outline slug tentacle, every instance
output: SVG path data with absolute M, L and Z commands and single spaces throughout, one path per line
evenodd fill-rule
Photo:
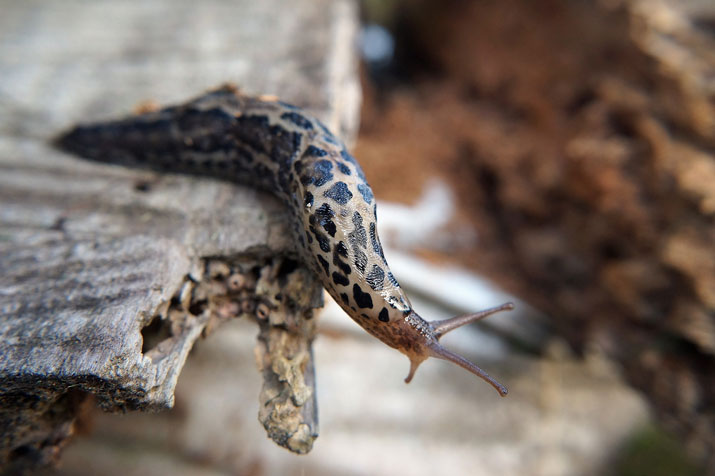
M 501 305 L 474 313 L 457 316 L 449 319 L 437 321 L 431 321 L 434 331 L 435 337 L 438 339 L 445 334 L 455 329 L 487 317 L 491 315 L 502 311 L 514 309 L 514 303 L 508 302 Z
M 208 176 L 253 186 L 271 192 L 283 201 L 291 212 L 291 226 L 296 249 L 304 264 L 314 271 L 326 289 L 351 318 L 372 335 L 408 356 L 412 364 L 406 382 L 410 381 L 420 363 L 430 356 L 453 362 L 487 381 L 504 396 L 507 390 L 475 365 L 442 347 L 437 340 L 446 332 L 499 311 L 514 308 L 511 303 L 481 312 L 430 323 L 417 315 L 388 267 L 377 232 L 375 198 L 360 166 L 343 144 L 319 121 L 300 109 L 272 98 L 247 96 L 230 86 L 224 86 L 183 104 L 107 122 L 78 126 L 56 139 L 54 144 L 62 149 L 92 160 L 164 171 Z
M 430 346 L 432 352 L 430 356 L 449 361 L 458 365 L 484 380 L 495 388 L 502 398 L 508 394 L 508 389 L 493 378 L 479 367 L 457 354 L 445 348 L 436 342 L 434 345 Z
M 405 383 L 410 383 L 414 376 L 416 371 L 419 366 L 424 360 L 424 359 L 420 360 L 416 360 L 410 359 L 410 369 L 408 375 L 405 379 Z

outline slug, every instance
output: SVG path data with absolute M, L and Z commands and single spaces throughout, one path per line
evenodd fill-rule
M 389 269 L 377 234 L 375 198 L 360 166 L 343 144 L 318 120 L 296 107 L 273 99 L 243 95 L 234 86 L 224 86 L 182 104 L 114 121 L 78 126 L 57 138 L 55 144 L 61 149 L 91 160 L 170 172 L 205 175 L 249 185 L 273 193 L 289 207 L 293 234 L 300 259 L 315 272 L 327 290 L 350 317 L 369 333 L 408 356 L 411 366 L 405 382 L 411 381 L 419 365 L 430 356 L 455 363 L 488 382 L 504 397 L 508 390 L 476 365 L 440 345 L 439 338 L 452 330 L 500 311 L 513 309 L 512 303 L 446 320 L 428 322 L 417 314 Z

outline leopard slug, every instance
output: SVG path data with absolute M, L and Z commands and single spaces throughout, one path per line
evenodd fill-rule
M 447 332 L 502 310 L 514 309 L 512 303 L 446 320 L 427 322 L 416 313 L 387 265 L 377 233 L 375 199 L 361 168 L 342 143 L 319 121 L 298 108 L 274 99 L 244 95 L 233 86 L 223 86 L 181 105 L 143 113 L 120 120 L 78 126 L 56 139 L 56 146 L 90 160 L 171 172 L 212 176 L 269 191 L 287 204 L 291 211 L 291 225 L 300 259 L 314 271 L 330 294 L 349 316 L 369 333 L 407 356 L 411 363 L 406 382 L 410 382 L 420 364 L 430 356 L 453 362 L 488 382 L 504 397 L 507 389 L 474 364 L 443 347 L 438 340 Z

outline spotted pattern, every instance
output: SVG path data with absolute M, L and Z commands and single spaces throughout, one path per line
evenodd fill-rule
M 156 170 L 212 176 L 225 180 L 246 184 L 273 193 L 289 207 L 297 250 L 303 262 L 316 272 L 326 288 L 349 315 L 368 332 L 409 356 L 414 366 L 429 356 L 437 341 L 430 332 L 431 326 L 412 311 L 407 298 L 387 266 L 377 233 L 375 199 L 359 164 L 342 143 L 321 122 L 295 107 L 278 101 L 270 101 L 244 95 L 228 86 L 207 93 L 184 104 L 115 121 L 77 127 L 58 139 L 57 144 L 66 150 L 93 160 L 151 168 Z
M 313 129 L 313 125 L 311 121 L 305 117 L 298 113 L 294 111 L 289 111 L 284 113 L 279 116 L 283 119 L 292 123 L 298 127 L 306 131 L 309 131 Z
M 360 286 L 356 282 L 353 286 L 353 296 L 358 307 L 362 309 L 369 308 L 373 308 L 373 303 L 371 294 L 364 292 Z
M 304 185 L 308 185 L 312 184 L 317 187 L 320 187 L 325 184 L 332 181 L 333 177 L 332 169 L 334 164 L 328 160 L 319 160 L 313 164 L 312 170 L 303 170 L 303 174 L 301 176 L 301 183 Z
M 366 184 L 358 184 L 357 187 L 358 190 L 362 196 L 364 200 L 368 205 L 371 204 L 374 197 L 371 188 Z
M 343 174 L 348 176 L 352 173 L 350 169 L 347 165 L 342 162 L 337 162 L 337 166 L 339 171 Z M 361 185 L 358 185 L 358 189 L 362 195 L 363 189 L 367 188 L 369 191 L 369 187 Z
M 367 275 L 366 279 L 369 285 L 373 290 L 380 291 L 383 289 L 384 278 L 385 274 L 382 268 L 375 264 Z
M 367 237 L 365 229 L 363 225 L 363 217 L 358 211 L 354 211 L 352 218 L 352 223 L 354 227 L 353 231 L 348 234 L 348 239 L 353 248 L 366 248 L 367 244 Z
M 343 256 L 337 245 L 333 249 L 333 264 L 339 268 L 343 274 L 349 275 L 352 271 L 352 268 L 348 263 L 343 261 L 341 258 Z
M 317 255 L 317 258 L 320 264 L 323 268 L 325 272 L 326 276 L 330 274 L 330 266 L 327 260 L 324 259 L 322 255 Z
M 355 258 L 354 263 L 359 272 L 364 274 L 368 263 L 368 258 L 366 254 L 362 251 L 358 249 L 354 249 Z
M 341 205 L 345 205 L 349 201 L 351 200 L 353 195 L 346 183 L 341 181 L 333 184 L 329 189 L 324 192 L 324 196 L 329 198 Z
M 304 154 L 305 157 L 324 157 L 329 154 L 326 150 L 313 145 L 309 145 Z
M 337 272 L 333 272 L 332 275 L 332 279 L 335 284 L 343 286 L 347 286 L 351 283 L 347 276 Z
M 376 222 L 371 222 L 369 232 L 370 236 L 370 240 L 373 251 L 383 257 L 382 249 L 377 237 L 376 226 Z
M 331 219 L 335 216 L 329 204 L 323 203 L 315 212 L 315 214 L 308 220 L 316 221 L 331 237 L 335 237 L 336 232 L 337 230 L 335 222 Z
M 305 208 L 311 208 L 314 202 L 314 197 L 311 192 L 306 192 L 304 196 L 304 204 Z

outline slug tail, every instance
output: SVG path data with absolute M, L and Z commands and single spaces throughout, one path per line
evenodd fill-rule
M 435 342 L 430 348 L 432 357 L 434 357 L 449 361 L 458 365 L 484 380 L 496 389 L 499 394 L 503 397 L 507 395 L 508 391 L 506 387 L 501 384 L 479 367 L 466 359 Z M 411 369 L 411 375 L 413 373 Z

